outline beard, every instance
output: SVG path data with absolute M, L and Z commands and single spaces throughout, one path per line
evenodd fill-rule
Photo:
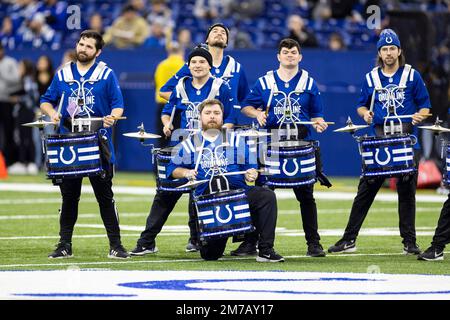
M 89 63 L 95 59 L 95 54 L 91 56 L 87 55 L 89 54 L 80 53 L 76 52 L 76 57 L 77 61 L 78 61 L 82 63 Z
M 208 43 L 209 46 L 214 47 L 218 47 L 224 49 L 228 46 L 227 45 L 225 41 L 226 40 L 214 40 L 210 43 Z
M 214 121 L 210 121 L 202 126 L 202 127 L 204 131 L 209 130 L 220 130 L 222 126 L 222 124 L 218 122 Z
M 385 58 L 383 61 L 384 65 L 388 66 L 390 67 L 395 65 L 398 59 L 394 58 Z

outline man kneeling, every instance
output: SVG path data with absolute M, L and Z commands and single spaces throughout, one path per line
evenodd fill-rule
M 249 186 L 246 182 L 253 183 L 258 176 L 256 157 L 256 147 L 250 148 L 243 138 L 233 133 L 222 134 L 223 116 L 223 105 L 219 100 L 211 99 L 202 102 L 198 107 L 201 124 L 201 131 L 189 137 L 177 146 L 168 169 L 167 175 L 175 179 L 185 178 L 198 181 L 207 180 L 197 186 L 194 191 L 195 197 L 229 189 L 234 190 L 242 189 L 246 196 L 249 206 L 250 215 L 259 237 L 258 244 L 259 253 L 256 259 L 259 262 L 283 262 L 284 258 L 278 254 L 273 249 L 277 216 L 277 206 L 275 194 L 271 189 L 255 186 Z M 202 244 L 200 251 L 202 258 L 206 260 L 216 260 L 222 257 L 228 238 L 209 239 Z

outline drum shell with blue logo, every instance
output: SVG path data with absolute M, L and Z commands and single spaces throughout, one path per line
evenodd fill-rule
M 395 177 L 413 174 L 417 171 L 414 156 L 414 149 L 413 147 L 417 140 L 415 136 L 407 134 L 396 134 L 398 135 L 378 136 L 368 136 L 358 137 L 359 149 L 362 159 L 362 176 L 367 177 Z
M 167 172 L 171 160 L 175 156 L 173 153 L 175 147 L 169 147 L 165 148 L 156 150 L 157 180 L 157 187 L 159 191 L 176 192 L 188 193 L 192 190 L 189 187 L 176 189 L 177 187 L 187 183 L 189 181 L 186 179 L 173 179 L 167 176 Z
M 317 181 L 316 174 L 316 159 L 315 155 L 316 149 L 316 141 L 281 141 L 269 143 L 264 153 L 264 157 L 260 160 L 260 166 L 264 171 L 259 181 L 263 184 L 276 188 L 291 188 L 300 186 L 313 184 Z
M 51 134 L 44 137 L 44 141 L 47 172 L 48 179 L 63 178 L 78 178 L 98 175 L 102 173 L 101 154 L 98 134 L 94 132 L 84 132 L 80 133 Z
M 199 237 L 200 241 L 205 241 L 233 236 L 241 235 L 255 230 L 252 222 L 248 200 L 244 189 L 239 189 L 203 195 L 194 198 L 194 202 L 197 210 L 197 215 L 199 230 Z

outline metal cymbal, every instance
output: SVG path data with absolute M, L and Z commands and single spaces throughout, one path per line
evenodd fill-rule
M 177 188 L 178 189 L 188 187 L 193 187 L 191 188 L 197 187 L 197 186 L 207 182 L 210 180 L 192 180 L 185 184 L 181 185 L 175 188 Z
M 351 124 L 344 127 L 333 130 L 333 132 L 352 132 L 369 127 L 369 125 L 355 125 Z
M 22 126 L 31 127 L 43 128 L 47 126 L 48 125 L 55 125 L 55 123 L 50 121 L 38 120 L 37 121 L 29 123 L 22 124 Z
M 450 129 L 448 128 L 443 127 L 438 124 L 434 124 L 436 125 L 426 126 L 418 126 L 418 128 L 429 130 L 440 133 L 441 132 L 450 132 Z
M 140 139 L 148 139 L 161 138 L 161 136 L 160 135 L 144 132 L 138 131 L 140 132 L 134 132 L 124 133 L 123 135 L 127 137 L 135 138 Z

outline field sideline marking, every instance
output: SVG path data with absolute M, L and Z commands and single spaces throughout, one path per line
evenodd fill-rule
M 23 183 L 0 183 L 0 191 L 36 192 L 45 193 L 59 193 L 60 191 L 58 187 L 49 184 Z M 313 196 L 317 199 L 324 200 L 338 200 L 342 201 L 353 200 L 356 195 L 356 189 L 355 192 L 333 192 L 315 191 Z M 113 186 L 113 190 L 115 194 L 147 195 L 154 195 L 156 192 L 156 188 L 152 187 L 140 187 L 118 186 Z M 447 199 L 447 195 L 419 195 L 416 195 L 416 202 L 436 202 L 443 203 Z M 389 202 L 398 201 L 397 193 L 378 193 L 375 200 Z M 276 189 L 277 199 L 294 199 L 294 194 L 292 190 L 284 190 Z M 88 185 L 83 185 L 82 189 L 82 193 L 88 193 L 93 194 L 92 186 Z M 187 197 L 187 194 L 182 196 Z
M 130 264 L 153 263 L 168 263 L 191 262 L 204 262 L 204 260 L 199 258 L 191 259 L 158 260 L 143 260 L 137 261 L 139 258 L 131 258 L 131 260 L 121 261 L 88 262 L 56 263 L 34 264 L 19 264 L 1 265 L 0 263 L 0 268 L 27 267 L 40 267 L 51 266 L 55 267 L 62 266 L 68 266 L 91 265 L 101 265 Z M 380 253 L 366 254 L 344 253 L 346 254 L 327 255 L 327 257 L 356 257 L 379 256 L 404 256 L 404 253 Z M 255 260 L 255 257 L 235 257 L 231 258 L 222 258 L 218 261 L 252 260 Z M 311 259 L 311 257 L 304 255 L 292 255 L 290 256 L 283 256 L 287 259 L 306 258 Z M 450 252 L 446 251 L 445 254 L 450 253 Z

